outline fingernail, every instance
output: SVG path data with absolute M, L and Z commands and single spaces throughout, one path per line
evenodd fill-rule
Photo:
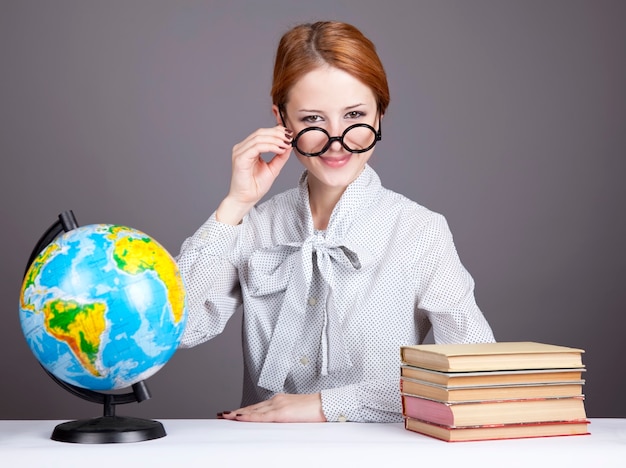
M 229 414 L 232 412 L 230 411 L 224 411 L 220 414 Z
M 293 131 L 291 129 L 285 128 L 285 132 L 286 136 L 288 136 L 290 139 L 293 135 Z

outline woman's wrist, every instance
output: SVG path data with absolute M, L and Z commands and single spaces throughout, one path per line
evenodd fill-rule
M 227 196 L 220 204 L 217 209 L 215 214 L 216 220 L 222 223 L 232 225 L 236 225 L 240 224 L 244 217 L 247 215 L 254 205 L 240 203 L 232 199 Z

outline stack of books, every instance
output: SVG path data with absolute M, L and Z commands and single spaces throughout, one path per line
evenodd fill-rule
M 502 342 L 498 343 L 401 346 L 401 373 L 400 382 L 405 429 L 448 441 L 484 440 L 588 434 L 588 421 L 585 413 L 582 375 L 585 370 L 582 360 L 583 350 L 561 346 L 531 342 Z

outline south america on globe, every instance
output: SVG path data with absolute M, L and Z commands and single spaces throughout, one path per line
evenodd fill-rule
M 58 236 L 32 262 L 25 275 L 20 295 L 20 323 L 30 349 L 44 368 L 58 379 L 81 388 L 97 391 L 109 391 L 128 387 L 153 375 L 167 363 L 178 347 L 186 322 L 186 298 L 184 285 L 175 261 L 165 248 L 147 234 L 128 227 L 108 224 L 94 224 L 73 229 Z

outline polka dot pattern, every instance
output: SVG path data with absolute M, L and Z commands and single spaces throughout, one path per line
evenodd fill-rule
M 495 341 L 491 330 L 475 301 L 473 280 L 461 263 L 445 218 L 408 199 L 381 186 L 379 176 L 367 165 L 360 177 L 348 187 L 334 210 L 326 231 L 314 231 L 309 206 L 306 171 L 298 187 L 275 196 L 252 210 L 239 226 L 219 224 L 214 215 L 183 243 L 178 261 L 187 288 L 190 314 L 181 347 L 195 346 L 221 333 L 229 318 L 242 306 L 243 312 L 244 382 L 242 406 L 270 398 L 277 393 L 321 393 L 323 411 L 328 421 L 359 421 L 398 422 L 402 420 L 399 386 L 400 346 L 422 342 L 432 326 L 436 343 Z

